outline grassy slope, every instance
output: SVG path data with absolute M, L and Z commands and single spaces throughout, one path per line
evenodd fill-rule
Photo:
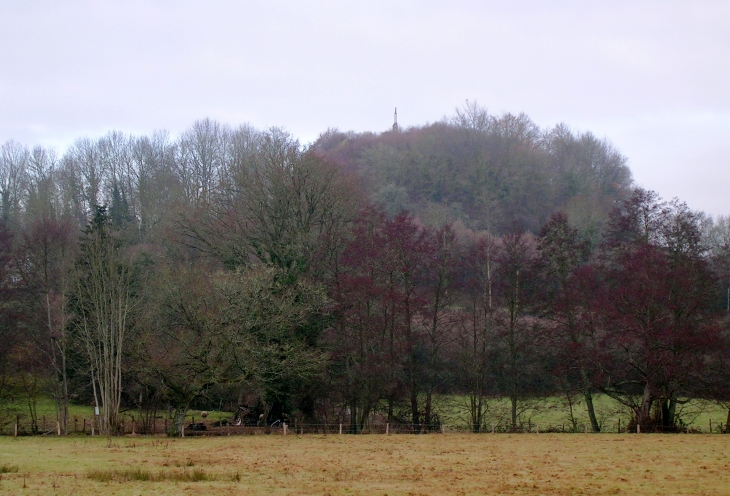
M 526 401 L 521 418 L 526 426 L 540 424 L 543 429 L 550 427 L 569 430 L 571 425 L 569 413 L 570 409 L 566 399 L 557 397 Z M 696 430 L 709 431 L 709 423 L 712 419 L 713 430 L 727 421 L 727 411 L 715 403 L 701 400 L 693 400 L 687 404 L 680 407 L 678 411 L 686 425 Z M 615 432 L 620 418 L 623 429 L 631 418 L 631 412 L 614 400 L 604 395 L 595 395 L 594 406 L 599 423 L 609 432 Z M 462 426 L 469 424 L 468 407 L 468 398 L 463 396 L 442 396 L 437 399 L 436 406 L 443 422 L 450 426 Z M 492 422 L 504 425 L 509 422 L 510 405 L 506 397 L 488 400 L 488 424 Z M 578 422 L 578 427 L 582 432 L 584 424 L 590 425 L 587 410 L 583 398 L 574 398 L 573 414 Z
M 1 474 L 0 493 L 13 494 L 325 494 L 647 494 L 728 494 L 730 486 L 730 456 L 725 435 L 556 435 L 550 434 L 502 435 L 436 434 L 388 436 L 253 436 L 191 439 L 117 438 L 109 442 L 102 438 L 0 438 L 0 466 L 17 467 L 17 472 Z M 152 475 L 152 481 L 135 480 L 102 482 L 89 478 L 89 474 L 120 473 L 129 470 Z M 178 482 L 183 472 L 197 471 L 212 481 Z

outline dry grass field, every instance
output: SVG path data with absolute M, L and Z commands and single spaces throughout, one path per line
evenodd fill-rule
M 371 494 L 384 495 L 429 494 L 662 494 L 730 494 L 730 436 L 717 435 L 509 434 L 486 434 L 326 436 L 281 435 L 178 439 L 160 438 L 70 438 L 0 438 L 0 494 L 69 494 L 80 495 L 113 494 L 217 495 L 238 494 Z

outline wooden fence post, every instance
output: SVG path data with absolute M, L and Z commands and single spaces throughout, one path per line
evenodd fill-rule
M 494 423 L 491 423 L 491 433 L 494 434 L 495 432 L 495 427 Z
M 60 423 L 58 420 L 56 424 L 57 430 L 57 435 L 60 436 L 61 434 Z
M 339 434 L 342 435 L 343 431 L 342 427 L 342 423 L 340 423 L 339 426 Z
M 442 434 L 445 434 L 445 428 L 446 430 L 445 424 L 442 424 L 441 427 Z
M 636 430 L 637 434 L 640 434 L 641 430 L 640 428 L 640 424 L 637 423 L 637 428 Z
M 536 433 L 539 434 L 539 423 L 536 423 Z
M 386 435 L 389 435 L 389 423 L 386 423 Z

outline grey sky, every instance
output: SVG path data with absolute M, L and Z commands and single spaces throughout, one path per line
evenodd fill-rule
M 160 128 L 176 134 L 205 116 L 233 125 L 282 126 L 306 143 L 329 127 L 359 131 L 385 131 L 392 123 L 393 107 L 397 106 L 402 127 L 436 121 L 470 98 L 488 107 L 491 113 L 524 112 L 543 128 L 564 121 L 574 129 L 609 138 L 628 158 L 637 183 L 670 198 L 676 195 L 694 208 L 716 214 L 730 214 L 730 56 L 730 1 L 457 1 L 377 1 L 371 2 L 299 1 L 28 1 L 0 0 L 0 144 L 11 138 L 30 146 L 40 144 L 64 147 L 79 136 L 100 136 L 113 129 L 144 135 Z

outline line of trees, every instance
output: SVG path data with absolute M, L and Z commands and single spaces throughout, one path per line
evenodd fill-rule
M 345 422 L 358 433 L 376 413 L 389 421 L 416 424 L 426 430 L 439 428 L 437 395 L 449 393 L 466 396 L 468 422 L 475 431 L 485 430 L 490 399 L 509 398 L 509 426 L 519 429 L 525 403 L 535 398 L 559 394 L 585 402 L 594 431 L 602 428 L 592 403 L 595 394 L 607 394 L 632 411 L 634 422 L 646 429 L 674 430 L 682 424 L 677 408 L 692 397 L 730 404 L 728 316 L 730 277 L 730 222 L 694 212 L 678 201 L 665 202 L 650 191 L 629 188 L 630 176 L 619 153 L 588 135 L 576 138 L 561 126 L 541 136 L 524 116 L 495 118 L 469 105 L 451 121 L 417 130 L 350 137 L 349 145 L 331 130 L 312 145 L 302 146 L 283 130 L 231 129 L 209 120 L 199 121 L 175 140 L 163 133 L 138 138 L 115 132 L 97 140 L 80 139 L 61 157 L 39 146 L 31 150 L 11 141 L 0 148 L 0 398 L 24 402 L 37 432 L 36 401 L 47 394 L 55 398 L 62 430 L 67 428 L 70 400 L 98 406 L 102 433 L 114 434 L 125 410 L 143 411 L 148 421 L 160 414 L 169 415 L 178 434 L 189 407 L 213 409 L 247 403 L 266 421 L 296 416 L 306 422 Z M 400 143 L 410 143 L 411 163 L 422 157 L 408 184 L 435 184 L 427 175 L 439 171 L 442 194 L 488 195 L 510 183 L 508 198 L 495 216 L 478 217 L 497 203 L 470 203 L 469 214 L 442 224 L 396 207 L 401 186 L 396 181 L 374 190 L 358 166 L 378 152 L 398 161 Z M 493 182 L 455 187 L 444 173 L 453 157 L 441 144 L 449 142 L 458 154 L 476 150 L 450 178 L 461 181 L 464 168 Z M 519 189 L 528 162 L 550 176 L 549 189 Z M 602 191 L 599 210 L 592 204 L 581 215 L 578 200 L 591 192 Z M 544 222 L 526 211 L 525 204 L 544 210 Z M 412 211 L 428 212 L 422 201 Z

